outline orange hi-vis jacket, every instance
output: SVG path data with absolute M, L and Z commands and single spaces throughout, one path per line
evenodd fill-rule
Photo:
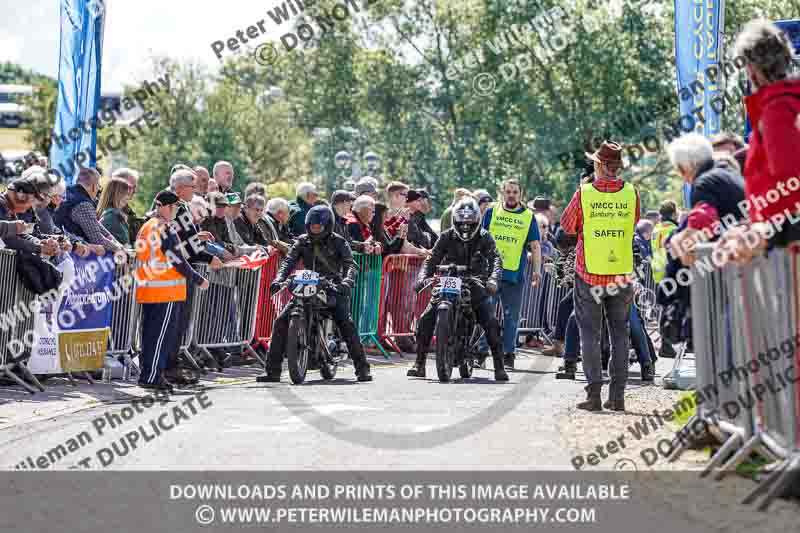
M 175 268 L 161 248 L 161 236 L 159 232 L 159 222 L 157 218 L 152 218 L 143 225 L 136 240 L 145 244 L 137 244 L 137 255 L 138 265 L 136 271 L 136 278 L 137 282 L 136 295 L 137 303 L 163 303 L 181 301 L 185 301 L 187 297 L 187 279 Z

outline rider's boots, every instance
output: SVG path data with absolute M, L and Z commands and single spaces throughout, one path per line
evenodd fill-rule
M 509 377 L 504 368 L 504 362 L 502 356 L 493 356 L 494 369 L 495 381 L 508 381 Z
M 407 375 L 409 377 L 418 377 L 422 378 L 426 377 L 426 362 L 427 358 L 425 353 L 421 354 L 418 353 L 414 367 L 408 370 Z

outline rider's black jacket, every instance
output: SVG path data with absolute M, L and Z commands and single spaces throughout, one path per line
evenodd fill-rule
M 478 234 L 467 243 L 457 237 L 453 228 L 449 228 L 441 234 L 432 251 L 432 256 L 424 261 L 419 280 L 425 280 L 431 278 L 436 267 L 443 263 L 450 263 L 469 266 L 468 274 L 485 282 L 492 280 L 499 286 L 502 275 L 502 259 L 496 248 L 495 241 L 485 229 L 481 228 Z
M 337 234 L 332 233 L 318 244 L 314 245 L 308 235 L 303 235 L 296 239 L 287 256 L 281 263 L 276 282 L 283 283 L 297 263 L 301 258 L 305 269 L 312 270 L 337 283 L 345 283 L 352 288 L 355 284 L 355 278 L 358 268 L 347 241 Z

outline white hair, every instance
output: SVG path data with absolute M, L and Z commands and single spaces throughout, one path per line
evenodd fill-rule
M 180 186 L 192 184 L 194 181 L 194 175 L 190 170 L 179 169 L 174 172 L 170 177 L 170 187 L 173 191 Z
M 706 162 L 713 160 L 713 148 L 711 142 L 703 136 L 695 132 L 691 132 L 676 139 L 666 147 L 670 161 L 673 167 L 687 171 L 694 171 Z
M 371 197 L 367 195 L 360 195 L 353 203 L 351 209 L 353 212 L 357 212 L 365 208 L 369 207 L 373 207 L 375 204 L 375 200 Z
M 132 179 L 138 181 L 140 176 L 138 172 L 132 169 L 124 167 L 114 171 L 111 176 L 113 178 L 120 178 L 129 181 Z
M 214 164 L 212 172 L 213 176 L 216 177 L 218 169 L 224 166 L 230 167 L 232 171 L 233 170 L 233 166 L 230 162 L 224 161 L 219 161 Z
M 534 216 L 536 220 L 539 227 L 541 228 L 544 226 L 549 226 L 549 221 L 545 215 L 541 213 L 536 213 Z
M 21 178 L 25 179 L 35 174 L 40 174 L 44 175 L 47 169 L 38 165 L 34 165 L 24 170 L 21 174 Z
M 267 212 L 274 215 L 283 210 L 289 210 L 289 204 L 285 199 L 281 198 L 272 198 L 267 202 L 266 207 Z
M 313 183 L 307 182 L 302 182 L 297 185 L 296 190 L 296 196 L 299 198 L 305 198 L 307 194 L 312 193 L 316 193 L 317 191 L 316 187 Z

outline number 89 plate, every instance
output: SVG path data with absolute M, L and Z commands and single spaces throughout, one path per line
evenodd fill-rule
M 441 280 L 441 285 L 440 285 L 442 293 L 459 295 L 461 292 L 462 283 L 462 279 L 458 277 L 442 277 Z

